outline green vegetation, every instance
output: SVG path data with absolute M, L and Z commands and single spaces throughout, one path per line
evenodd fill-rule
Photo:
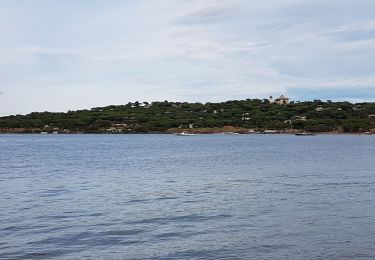
M 285 130 L 292 129 L 316 132 L 363 132 L 375 130 L 375 103 L 360 103 L 354 104 L 347 102 L 323 102 L 319 100 L 304 102 L 292 102 L 286 105 L 271 104 L 268 100 L 252 99 L 236 100 L 219 103 L 210 103 L 162 102 L 144 103 L 136 102 L 123 105 L 92 108 L 88 110 L 70 111 L 66 113 L 34 112 L 27 115 L 20 115 L 0 117 L 0 132 L 47 132 L 74 133 L 78 132 L 93 133 L 103 133 L 107 132 L 120 133 L 149 133 L 166 132 L 172 129 L 185 129 L 212 128 L 219 129 L 226 126 L 260 130 L 270 129 L 277 130 Z

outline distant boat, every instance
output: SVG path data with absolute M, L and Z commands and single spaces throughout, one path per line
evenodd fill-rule
M 235 132 L 222 132 L 222 134 L 231 135 L 239 135 L 239 133 Z
M 48 134 L 48 132 L 40 132 L 40 134 Z
M 179 133 L 173 133 L 177 136 L 194 136 L 197 134 L 190 133 L 183 132 Z
M 315 136 L 315 134 L 310 132 L 303 132 L 299 133 L 295 133 L 296 136 Z
M 277 130 L 266 130 L 262 133 L 267 134 L 278 134 L 281 133 Z

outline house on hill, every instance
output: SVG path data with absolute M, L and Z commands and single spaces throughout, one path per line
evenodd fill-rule
M 279 96 L 281 97 L 275 99 L 274 102 L 275 103 L 281 105 L 285 105 L 289 104 L 290 100 L 289 102 L 289 98 L 288 98 L 283 95 Z

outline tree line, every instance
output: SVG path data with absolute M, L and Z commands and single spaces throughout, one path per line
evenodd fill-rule
M 174 128 L 186 129 L 191 128 L 219 128 L 230 126 L 261 130 L 268 129 L 277 130 L 294 129 L 315 132 L 363 132 L 375 130 L 375 103 L 325 102 L 319 100 L 300 102 L 292 102 L 286 105 L 271 103 L 266 99 L 248 99 L 244 100 L 234 100 L 217 103 L 195 103 L 162 101 L 164 102 L 130 102 L 125 105 L 112 105 L 104 107 L 97 107 L 85 110 L 69 111 L 65 113 L 41 112 L 35 112 L 25 115 L 16 115 L 0 117 L 0 132 L 13 132 L 16 128 L 20 132 L 54 131 L 72 133 L 76 132 L 95 133 L 111 132 L 134 133 L 165 132 L 169 129 Z

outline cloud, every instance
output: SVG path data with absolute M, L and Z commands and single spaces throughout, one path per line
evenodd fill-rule
M 326 99 L 335 100 L 360 100 L 375 101 L 375 90 L 372 86 L 364 87 L 360 87 L 346 86 L 341 88 L 321 88 L 323 87 L 315 88 L 293 88 L 287 89 L 287 94 L 295 100 L 310 100 L 317 99 L 328 100 Z
M 55 49 L 53 48 L 48 48 L 37 46 L 30 46 L 26 47 L 19 47 L 13 48 L 16 50 L 22 53 L 27 54 L 38 55 L 42 54 L 55 55 L 74 55 L 75 53 L 71 51 Z
M 75 51 L 57 48 L 52 48 L 37 46 L 28 46 L 24 47 L 14 47 L 13 50 L 15 51 L 15 55 L 17 55 L 25 57 L 29 56 L 30 57 L 39 59 L 39 61 L 44 62 L 53 62 L 53 61 L 57 62 L 76 61 L 81 58 L 79 54 Z
M 186 13 L 181 15 L 177 18 L 176 17 L 175 22 L 178 24 L 185 24 L 204 23 L 216 20 L 224 17 L 231 14 L 235 11 L 233 6 L 205 6 L 203 8 Z
M 329 36 L 337 40 L 346 41 L 363 41 L 375 39 L 375 21 L 367 21 L 365 22 L 355 23 L 343 25 L 338 28 L 324 31 L 320 34 L 327 36 Z

